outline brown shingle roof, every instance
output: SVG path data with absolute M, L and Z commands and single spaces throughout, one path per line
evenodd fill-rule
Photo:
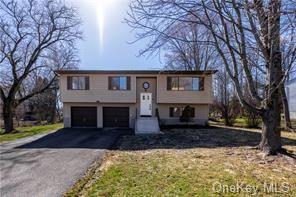
M 56 72 L 59 74 L 192 74 L 190 75 L 195 74 L 201 75 L 204 74 L 208 75 L 213 74 L 217 72 L 217 70 L 203 70 L 193 71 L 175 70 L 57 70 Z

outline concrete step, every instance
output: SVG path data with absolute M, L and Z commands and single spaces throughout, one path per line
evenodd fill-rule
M 141 117 L 136 120 L 135 131 L 136 134 L 156 134 L 161 133 L 160 130 L 158 120 L 156 117 Z

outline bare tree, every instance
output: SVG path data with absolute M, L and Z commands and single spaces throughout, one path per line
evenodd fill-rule
M 239 104 L 234 91 L 234 87 L 229 76 L 228 76 L 226 70 L 225 72 L 225 69 L 220 71 L 220 72 L 216 74 L 214 86 L 215 91 L 214 92 L 214 97 L 215 97 L 213 105 L 214 110 L 219 111 L 221 114 L 223 119 L 226 126 L 232 126 L 234 123 L 239 113 L 240 109 Z
M 210 40 L 199 39 L 190 41 L 213 45 L 221 58 L 228 74 L 235 86 L 236 93 L 241 104 L 247 109 L 260 115 L 263 123 L 262 134 L 262 138 L 258 148 L 267 154 L 274 154 L 282 150 L 280 127 L 280 107 L 281 93 L 280 88 L 284 81 L 287 73 L 291 66 L 283 67 L 282 60 L 283 53 L 281 39 L 289 37 L 291 41 L 287 44 L 295 52 L 295 37 L 293 24 L 295 24 L 295 2 L 275 0 L 263 1 L 259 0 L 249 1 L 245 0 L 233 1 L 206 0 L 200 1 L 170 0 L 165 1 L 161 0 L 134 0 L 130 5 L 131 8 L 127 22 L 131 27 L 137 29 L 137 39 L 148 38 L 152 40 L 149 48 L 158 47 L 162 37 L 175 37 L 170 33 L 170 29 L 177 23 L 185 23 L 202 25 L 211 36 Z M 256 69 L 264 79 L 264 86 L 257 90 L 254 76 Z M 246 98 L 242 88 L 241 77 L 243 77 L 247 86 L 248 94 L 253 102 Z M 252 58 L 255 52 L 259 54 L 259 60 L 255 63 Z M 182 40 L 177 33 L 175 39 Z M 177 32 L 179 29 L 173 30 Z
M 205 41 L 210 39 L 210 34 L 204 34 L 204 27 L 200 25 L 194 24 L 189 25 L 185 23 L 186 24 L 176 24 L 183 27 L 177 32 L 173 31 L 169 33 L 176 36 L 180 39 L 173 38 L 173 36 L 169 37 L 163 40 L 163 47 L 164 55 L 165 59 L 166 69 L 183 70 L 201 70 L 212 69 L 216 68 L 218 54 L 217 54 L 214 46 L 197 42 L 195 40 L 203 38 Z
M 77 16 L 77 12 L 74 8 L 66 6 L 63 1 L 55 0 L 25 0 L 21 1 L 15 0 L 0 0 L 0 62 L 1 68 L 0 73 L 1 77 L 0 86 L 0 95 L 4 105 L 3 109 L 3 113 L 5 125 L 5 131 L 9 132 L 13 131 L 13 114 L 17 106 L 36 95 L 41 93 L 52 87 L 52 85 L 56 79 L 55 69 L 68 68 L 63 64 L 51 64 L 53 55 L 58 49 L 75 51 L 75 44 L 76 40 L 81 38 L 82 34 L 80 27 L 81 22 Z M 38 76 L 42 76 L 46 77 L 48 82 L 45 84 L 40 84 L 37 88 L 31 85 L 36 83 Z

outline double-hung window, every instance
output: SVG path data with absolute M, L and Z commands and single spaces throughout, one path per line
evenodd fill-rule
M 113 77 L 109 77 L 109 90 L 130 90 L 130 77 L 124 76 L 113 76 L 115 77 L 111 76 Z
M 67 79 L 67 86 L 68 88 L 66 89 L 73 90 L 88 90 L 89 88 L 89 77 L 87 76 L 68 76 Z
M 180 91 L 200 91 L 204 90 L 204 77 L 167 77 L 167 90 Z

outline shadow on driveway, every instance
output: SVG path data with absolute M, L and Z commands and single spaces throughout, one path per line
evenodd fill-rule
M 31 148 L 29 149 L 36 148 L 75 148 L 98 149 L 109 149 L 116 141 L 121 135 L 128 135 L 133 134 L 133 131 L 129 129 L 120 129 L 116 128 L 112 129 L 88 129 L 82 128 L 84 129 L 74 128 L 64 128 L 29 143 L 16 147 L 17 148 Z
M 78 180 L 84 174 L 91 164 L 95 162 L 101 162 L 107 149 L 111 149 L 121 135 L 131 133 L 131 130 L 124 130 L 112 129 L 108 130 L 92 129 L 62 129 L 44 136 L 36 140 L 36 136 L 28 139 L 25 141 L 20 141 L 12 143 L 8 143 L 1 146 L 0 153 L 1 157 L 0 162 L 0 196 L 7 196 L 11 197 L 18 196 L 26 197 L 37 196 L 60 196 Z

